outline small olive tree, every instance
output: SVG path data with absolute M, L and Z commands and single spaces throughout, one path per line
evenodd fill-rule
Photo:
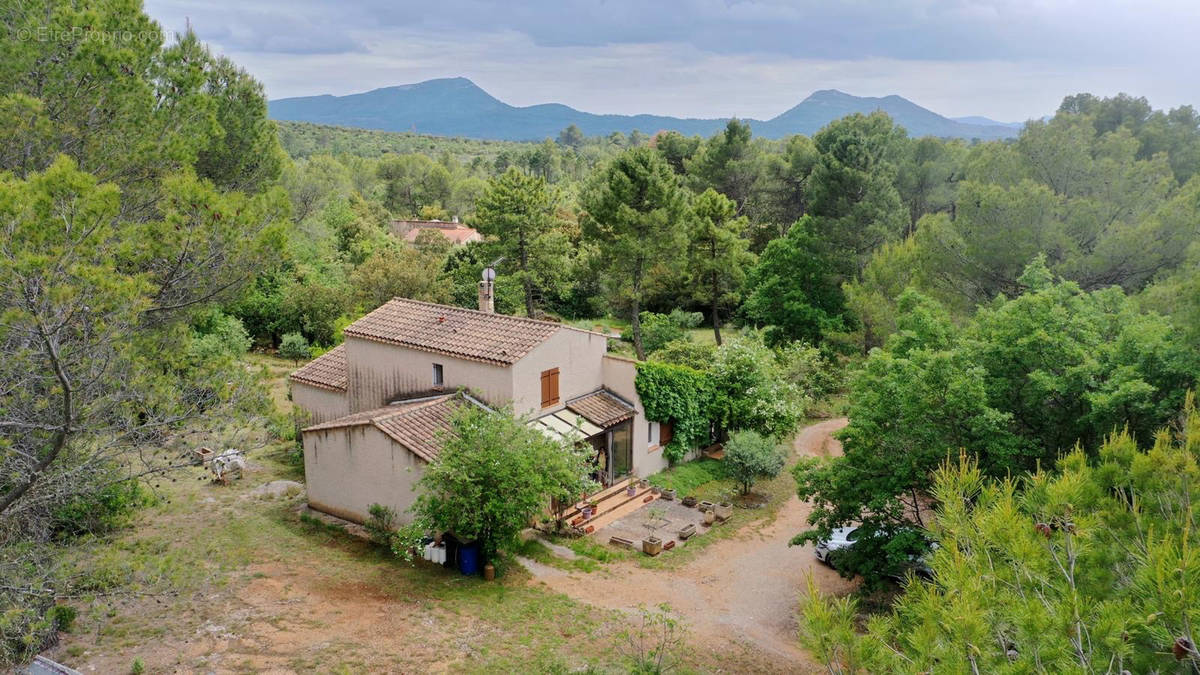
M 431 530 L 452 532 L 458 536 L 477 540 L 485 559 L 494 559 L 500 551 L 511 551 L 519 541 L 519 533 L 539 514 L 548 508 L 552 499 L 570 502 L 596 487 L 587 477 L 591 471 L 589 455 L 577 448 L 563 445 L 548 438 L 508 412 L 492 412 L 465 403 L 452 419 L 451 432 L 444 435 L 439 456 L 427 466 L 419 482 L 420 493 L 412 509 L 421 525 Z
M 776 477 L 782 470 L 785 463 L 785 456 L 781 449 L 773 439 L 752 431 L 741 431 L 733 434 L 724 447 L 725 454 L 724 461 L 729 474 L 741 487 L 742 494 L 747 494 L 757 480 Z

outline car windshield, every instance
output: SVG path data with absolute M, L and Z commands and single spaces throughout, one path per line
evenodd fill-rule
M 858 537 L 859 532 L 857 529 L 853 529 L 846 534 L 845 539 L 850 542 L 856 541 Z

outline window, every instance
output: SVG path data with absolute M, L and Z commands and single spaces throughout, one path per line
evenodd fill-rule
M 541 407 L 544 408 L 559 404 L 559 368 L 552 368 L 541 373 Z
M 649 422 L 648 431 L 648 447 L 652 449 L 659 447 L 664 447 L 670 443 L 673 437 L 673 424 L 669 422 Z
M 435 363 L 432 367 L 433 369 L 433 385 L 436 389 L 444 386 L 444 376 L 442 364 Z

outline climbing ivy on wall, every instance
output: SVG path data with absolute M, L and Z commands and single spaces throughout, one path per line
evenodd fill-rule
M 635 387 L 648 419 L 652 421 L 673 423 L 674 435 L 672 441 L 662 450 L 670 463 L 678 462 L 691 449 L 707 444 L 710 439 L 710 414 L 714 393 L 714 389 L 711 376 L 707 373 L 683 366 L 657 362 L 642 362 L 637 364 Z

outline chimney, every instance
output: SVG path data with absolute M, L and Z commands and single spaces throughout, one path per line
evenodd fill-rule
M 480 311 L 491 313 L 495 313 L 494 302 L 494 284 L 495 272 L 493 268 L 489 267 L 484 269 L 481 280 L 478 286 L 478 306 Z

